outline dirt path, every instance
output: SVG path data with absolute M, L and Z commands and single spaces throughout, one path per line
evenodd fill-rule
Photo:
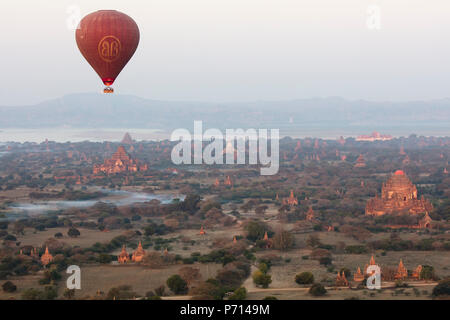
M 249 289 L 246 285 L 251 278 L 251 277 L 245 281 L 244 285 L 247 289 L 247 293 L 271 292 L 286 292 L 305 291 L 309 290 L 309 287 L 297 287 L 291 288 L 287 287 L 283 288 L 266 288 L 268 289 L 254 287 L 253 283 L 251 283 L 251 287 Z M 437 285 L 437 282 L 421 282 L 419 283 L 408 283 L 409 287 L 415 287 L 430 286 Z M 162 297 L 163 300 L 190 300 L 193 296 L 169 296 L 167 297 Z M 382 284 L 382 289 L 395 289 L 395 282 L 389 282 L 383 286 Z M 336 287 L 326 287 L 327 290 L 332 290 L 336 289 Z M 352 288 L 346 287 L 341 287 L 338 289 L 346 289 L 350 290 Z M 253 265 L 252 268 L 253 270 Z

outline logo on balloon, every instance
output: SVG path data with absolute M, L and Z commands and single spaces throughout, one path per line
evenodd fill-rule
M 120 55 L 121 48 L 121 44 L 120 40 L 116 37 L 111 35 L 107 36 L 106 36 L 101 39 L 98 45 L 98 51 L 100 58 L 106 62 L 112 62 L 118 59 Z

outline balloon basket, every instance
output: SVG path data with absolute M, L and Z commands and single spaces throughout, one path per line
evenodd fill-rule
M 103 91 L 105 94 L 109 94 L 114 93 L 114 89 L 110 87 L 105 87 Z

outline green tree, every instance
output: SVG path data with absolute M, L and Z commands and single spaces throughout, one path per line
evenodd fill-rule
M 257 221 L 249 221 L 245 227 L 245 229 L 247 233 L 247 239 L 252 240 L 250 241 L 255 241 L 263 238 L 265 233 L 268 228 L 264 223 Z
M 303 272 L 301 273 L 296 275 L 295 278 L 295 282 L 298 284 L 313 284 L 314 282 L 314 275 L 310 272 Z
M 201 199 L 200 195 L 194 194 L 188 194 L 184 200 L 181 205 L 182 210 L 190 213 L 194 213 L 197 211 L 199 202 L 201 201 Z
M 54 300 L 57 296 L 57 291 L 55 287 L 51 286 L 46 286 L 43 291 L 32 288 L 25 290 L 22 294 L 22 299 L 25 300 Z
M 327 291 L 323 285 L 319 283 L 316 283 L 312 285 L 309 290 L 309 293 L 314 296 L 324 296 L 327 292 Z
M 11 293 L 16 291 L 17 290 L 17 286 L 12 283 L 11 281 L 6 281 L 8 282 L 5 282 L 2 286 L 4 292 L 6 292 Z
M 450 278 L 447 278 L 442 280 L 433 288 L 432 295 L 436 297 L 439 296 L 449 296 L 450 298 Z
M 182 294 L 187 292 L 188 288 L 187 284 L 185 280 L 180 277 L 182 276 L 177 275 L 173 275 L 167 279 L 166 283 L 170 290 L 176 294 Z
M 66 288 L 64 291 L 63 295 L 65 298 L 70 300 L 71 299 L 75 296 L 75 289 L 70 289 Z
M 111 255 L 103 253 L 101 253 L 98 258 L 98 262 L 103 264 L 107 264 L 111 263 L 111 262 L 113 258 Z
M 273 246 L 275 249 L 282 250 L 287 250 L 291 248 L 294 244 L 294 238 L 293 236 L 290 232 L 283 230 L 276 232 L 273 238 Z
M 258 268 L 262 273 L 267 274 L 268 270 L 269 272 L 269 267 L 266 263 L 262 262 L 258 265 Z
M 136 293 L 132 291 L 132 287 L 128 285 L 122 285 L 122 286 L 111 288 L 107 294 L 106 299 L 109 300 L 115 300 L 113 299 L 120 300 L 127 300 L 131 299 L 136 296 Z
M 258 270 L 254 272 L 252 276 L 254 282 L 257 286 L 261 286 L 264 288 L 268 288 L 271 282 L 272 282 L 271 275 L 265 274 L 259 270 Z
M 316 247 L 322 244 L 319 237 L 317 235 L 313 234 L 311 234 L 308 238 L 306 242 L 308 246 L 312 247 Z
M 332 264 L 332 258 L 330 257 L 321 257 L 319 260 L 319 262 L 321 265 L 328 266 Z
M 435 280 L 436 278 L 434 267 L 429 265 L 423 265 L 420 275 L 421 279 L 426 280 Z
M 25 300 L 41 300 L 40 297 L 41 299 L 42 292 L 36 289 L 32 288 L 25 290 L 22 294 L 22 299 Z
M 81 235 L 79 234 L 81 234 L 79 230 L 75 228 L 70 228 L 68 231 L 68 236 L 71 237 L 75 237 L 75 238 L 79 236 Z
M 229 300 L 245 300 L 247 295 L 247 291 L 245 287 L 241 287 L 237 289 L 236 289 L 233 294 L 229 297 Z

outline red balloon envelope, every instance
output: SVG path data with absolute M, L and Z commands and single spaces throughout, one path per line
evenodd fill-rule
M 113 84 L 115 80 L 125 66 L 133 56 L 138 46 L 140 37 L 139 28 L 133 19 L 127 15 L 114 10 L 101 10 L 88 15 L 81 20 L 79 27 L 76 32 L 76 39 L 78 47 L 84 57 L 101 78 L 103 82 L 107 87 L 103 92 L 108 93 L 114 92 L 109 86 Z

